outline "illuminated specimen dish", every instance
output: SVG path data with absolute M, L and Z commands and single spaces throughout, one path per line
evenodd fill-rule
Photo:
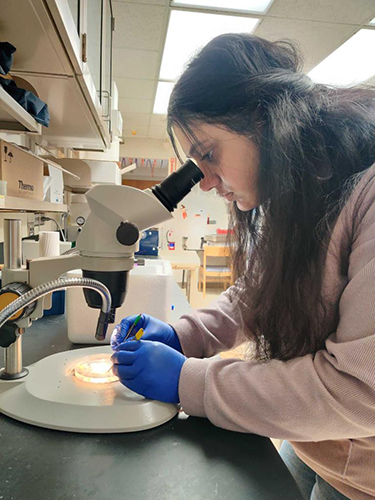
M 118 381 L 118 377 L 113 374 L 112 367 L 111 356 L 110 354 L 102 353 L 88 356 L 79 360 L 74 369 L 74 373 L 78 380 L 90 383 L 110 383 Z

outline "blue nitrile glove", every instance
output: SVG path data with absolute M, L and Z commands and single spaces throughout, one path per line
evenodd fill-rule
M 178 392 L 179 380 L 182 367 L 187 358 L 176 350 L 160 342 L 140 340 L 126 341 L 118 346 L 112 357 L 113 367 L 113 373 L 119 377 L 121 383 L 133 391 L 147 398 L 175 404 L 179 403 L 179 396 Z
M 143 328 L 144 332 L 142 339 L 143 340 L 157 341 L 169 346 L 182 353 L 182 349 L 179 340 L 175 331 L 170 325 L 152 316 L 146 314 L 142 314 L 141 318 L 131 333 L 131 337 L 132 339 L 140 328 Z M 111 346 L 113 350 L 122 343 L 129 329 L 134 322 L 137 316 L 133 315 L 134 316 L 129 316 L 123 319 L 120 324 L 116 326 L 112 333 L 111 340 Z

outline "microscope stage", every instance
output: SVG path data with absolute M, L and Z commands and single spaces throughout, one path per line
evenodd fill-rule
M 47 357 L 29 367 L 30 375 L 16 381 L 0 381 L 0 412 L 19 421 L 41 427 L 72 432 L 93 433 L 114 433 L 139 431 L 155 427 L 166 422 L 175 416 L 178 410 L 178 406 L 146 399 L 129 390 L 118 381 L 113 381 L 113 375 L 110 371 L 108 383 L 101 383 L 102 379 L 93 378 L 90 383 L 76 376 L 75 371 L 76 366 L 87 368 L 91 360 L 105 363 L 112 352 L 110 346 L 98 346 L 59 353 Z

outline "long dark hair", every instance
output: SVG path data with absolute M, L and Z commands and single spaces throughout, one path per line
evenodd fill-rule
M 168 133 L 176 150 L 173 128 L 177 124 L 189 137 L 194 138 L 191 126 L 200 122 L 221 125 L 229 130 L 256 141 L 260 151 L 259 175 L 257 189 L 260 205 L 252 210 L 243 213 L 233 204 L 230 215 L 230 223 L 234 230 L 233 260 L 234 278 L 242 278 L 244 286 L 242 311 L 248 338 L 256 341 L 258 359 L 275 358 L 285 360 L 321 349 L 328 334 L 324 325 L 324 306 L 321 293 L 325 252 L 329 236 L 354 179 L 375 162 L 375 90 L 368 87 L 336 88 L 315 84 L 300 71 L 302 62 L 298 50 L 290 41 L 271 42 L 248 34 L 227 34 L 215 38 L 192 59 L 174 87 L 168 109 Z

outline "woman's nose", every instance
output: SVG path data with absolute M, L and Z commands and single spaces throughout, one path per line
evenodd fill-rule
M 200 168 L 204 175 L 204 177 L 200 182 L 200 186 L 201 190 L 205 192 L 209 191 L 214 188 L 220 184 L 220 177 L 214 173 L 200 167 Z

